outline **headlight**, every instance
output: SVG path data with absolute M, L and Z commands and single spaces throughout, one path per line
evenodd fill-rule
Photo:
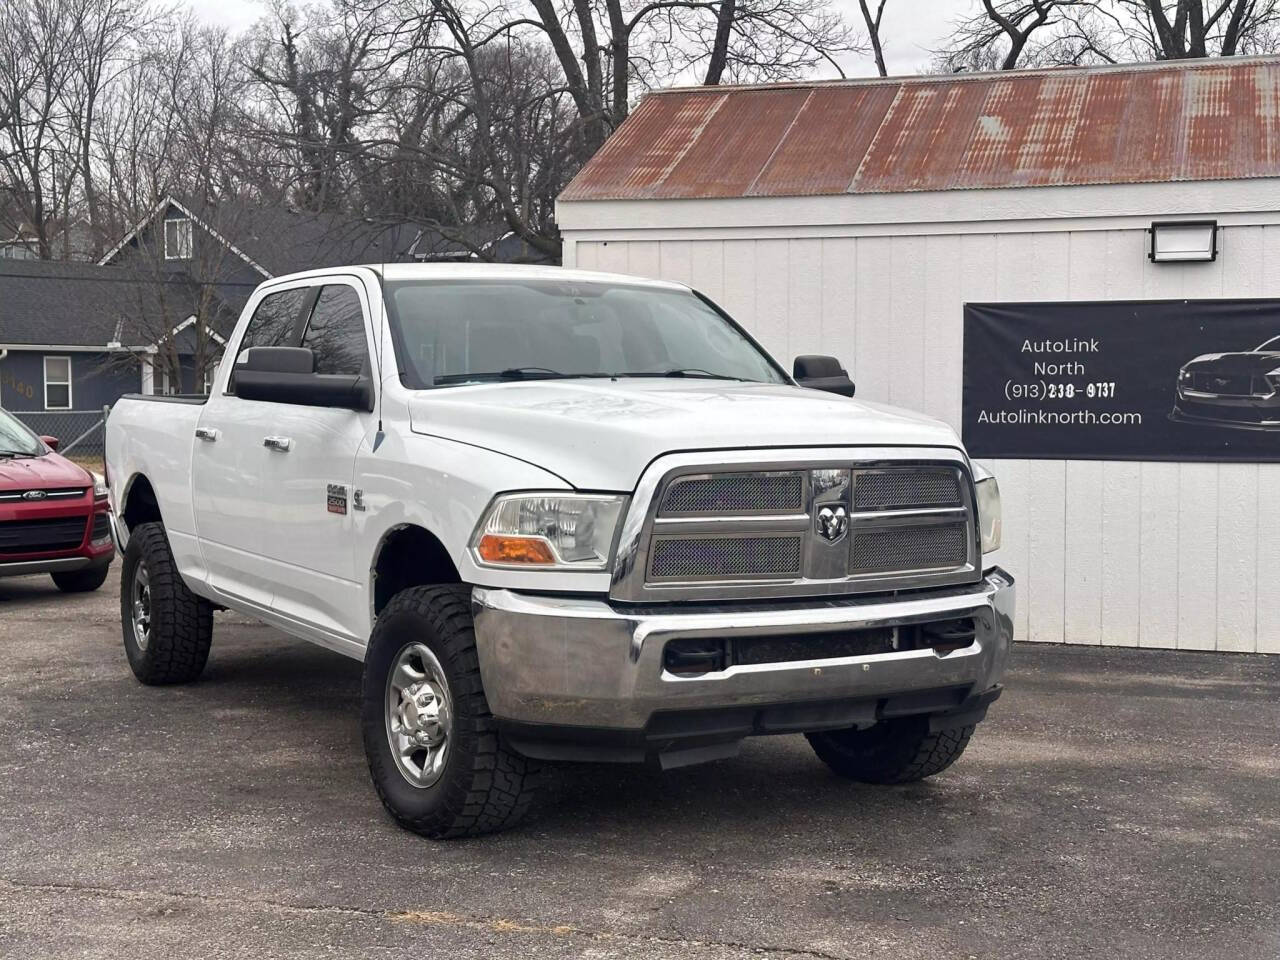
M 1180 369 L 1178 378 L 1179 382 L 1185 384 L 1191 382 L 1192 378 L 1192 375 L 1190 371 L 1184 367 L 1185 368 Z
M 595 571 L 607 569 L 617 528 L 626 500 L 625 496 L 603 495 L 514 494 L 496 497 L 478 528 L 471 544 L 478 563 L 489 566 L 551 568 Z
M 1266 374 L 1266 379 L 1273 390 L 1280 392 L 1280 367 Z
M 983 555 L 999 549 L 1001 540 L 1001 502 L 998 484 L 995 477 L 983 467 L 974 462 L 973 473 L 976 489 L 978 520 L 980 530 L 981 548 Z
M 103 499 L 107 497 L 109 493 L 107 482 L 103 476 L 93 471 L 92 475 L 94 482 L 93 492 L 95 499 Z

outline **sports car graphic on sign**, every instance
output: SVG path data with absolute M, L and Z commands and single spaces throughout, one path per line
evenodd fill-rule
M 1248 429 L 1280 429 L 1280 336 L 1267 340 L 1251 351 L 1207 354 L 1196 357 L 1182 366 L 1179 373 L 1172 419 Z

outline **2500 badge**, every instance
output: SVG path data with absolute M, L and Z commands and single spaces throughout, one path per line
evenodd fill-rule
M 345 485 L 331 483 L 327 485 L 327 512 L 345 516 L 348 511 L 348 491 Z

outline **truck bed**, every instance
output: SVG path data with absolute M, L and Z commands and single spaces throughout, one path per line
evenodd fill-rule
M 182 554 L 194 540 L 195 529 L 190 490 L 191 469 L 195 431 L 206 401 L 204 396 L 163 396 L 131 394 L 123 397 L 112 407 L 106 423 L 105 459 L 111 484 L 110 498 L 114 512 L 122 513 L 130 477 L 143 476 L 152 487 L 176 555 Z

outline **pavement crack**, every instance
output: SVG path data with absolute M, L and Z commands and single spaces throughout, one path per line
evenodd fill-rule
M 196 903 L 210 906 L 256 911 L 265 910 L 287 915 L 330 915 L 425 927 L 448 927 L 487 933 L 502 933 L 578 939 L 601 943 L 638 944 L 661 944 L 692 949 L 702 948 L 750 951 L 760 955 L 811 960 L 853 960 L 847 956 L 799 947 L 795 948 L 728 940 L 705 939 L 592 929 L 566 924 L 538 923 L 486 915 L 471 915 L 444 911 L 386 910 L 336 904 L 302 904 L 256 898 L 250 899 L 182 891 L 165 892 L 69 882 L 30 881 L 1 878 L 0 890 L 64 895 L 69 893 L 125 902 L 150 905 Z

